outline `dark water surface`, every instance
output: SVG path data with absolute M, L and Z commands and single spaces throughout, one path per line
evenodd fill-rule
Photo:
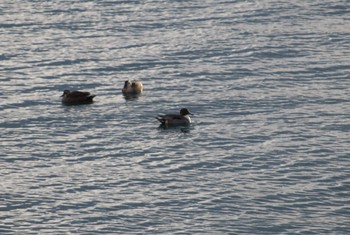
M 109 0 L 54 1 L 4 0 L 0 2 L 0 131 L 0 234 L 128 234 L 132 233 L 193 234 L 350 234 L 350 101 L 350 1 L 278 1 L 148 0 L 129 1 Z M 155 116 L 160 113 L 175 112 L 187 106 L 194 114 L 190 128 L 160 129 Z M 59 97 L 66 88 L 90 91 L 97 95 L 92 105 L 62 106 Z M 121 89 L 126 79 L 142 79 L 146 91 L 140 98 L 127 100 L 121 94 Z

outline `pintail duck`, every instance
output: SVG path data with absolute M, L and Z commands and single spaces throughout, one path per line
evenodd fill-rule
M 161 125 L 167 126 L 174 125 L 187 125 L 191 123 L 191 119 L 190 119 L 189 115 L 193 115 L 192 114 L 187 108 L 183 108 L 180 110 L 180 114 L 175 114 L 159 115 L 155 118 L 161 123 Z
M 93 102 L 93 97 L 94 99 L 95 95 L 91 95 L 90 92 L 74 91 L 66 90 L 63 92 L 62 99 L 62 103 L 65 104 L 70 105 L 85 104 L 89 104 Z
M 141 81 L 137 80 L 138 81 L 133 81 L 127 80 L 126 82 L 125 80 L 124 86 L 122 90 L 122 93 L 125 95 L 133 95 L 138 94 L 143 92 L 143 85 Z

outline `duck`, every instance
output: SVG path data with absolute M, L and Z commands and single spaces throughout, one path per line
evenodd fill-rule
M 193 115 L 187 108 L 183 108 L 180 110 L 180 114 L 173 114 L 159 115 L 155 118 L 164 126 L 181 125 L 188 125 L 191 123 L 191 119 L 189 116 L 189 115 Z
M 65 104 L 69 105 L 88 104 L 93 103 L 93 98 L 97 95 L 91 95 L 90 92 L 76 91 L 64 90 L 63 94 L 61 95 L 62 99 L 62 103 Z
M 126 82 L 125 80 L 124 86 L 122 90 L 122 93 L 125 95 L 132 95 L 139 94 L 143 92 L 143 86 L 142 82 L 138 80 L 134 81 L 127 80 Z

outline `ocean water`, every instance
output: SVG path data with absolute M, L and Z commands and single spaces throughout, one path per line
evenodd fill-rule
M 1 0 L 0 5 L 0 148 L 0 234 L 350 234 L 350 228 L 350 29 L 350 2 L 346 0 L 283 1 L 269 0 L 195 0 L 191 1 L 175 0 L 53 0 Z M 191 127 L 162 129 L 154 116 L 163 113 L 177 113 L 181 107 L 188 107 L 193 114 Z M 65 89 L 89 91 L 97 95 L 92 105 L 63 106 L 59 97 Z M 120 92 L 127 79 L 141 79 L 146 91 L 135 99 L 125 99 Z

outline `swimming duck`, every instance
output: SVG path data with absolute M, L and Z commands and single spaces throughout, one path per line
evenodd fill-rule
M 65 104 L 70 105 L 85 104 L 89 104 L 93 102 L 93 97 L 94 99 L 95 95 L 91 95 L 90 92 L 74 91 L 66 90 L 63 92 L 62 99 L 62 103 Z
M 189 115 L 193 115 L 192 114 L 187 108 L 183 108 L 180 110 L 180 114 L 175 114 L 159 115 L 155 118 L 163 125 L 167 126 L 172 125 L 187 125 L 191 123 L 191 119 L 190 119 Z
M 127 80 L 126 82 L 125 80 L 124 86 L 122 90 L 122 92 L 124 95 L 137 94 L 142 93 L 143 91 L 143 85 L 141 81 L 137 80 L 138 81 L 133 81 Z

